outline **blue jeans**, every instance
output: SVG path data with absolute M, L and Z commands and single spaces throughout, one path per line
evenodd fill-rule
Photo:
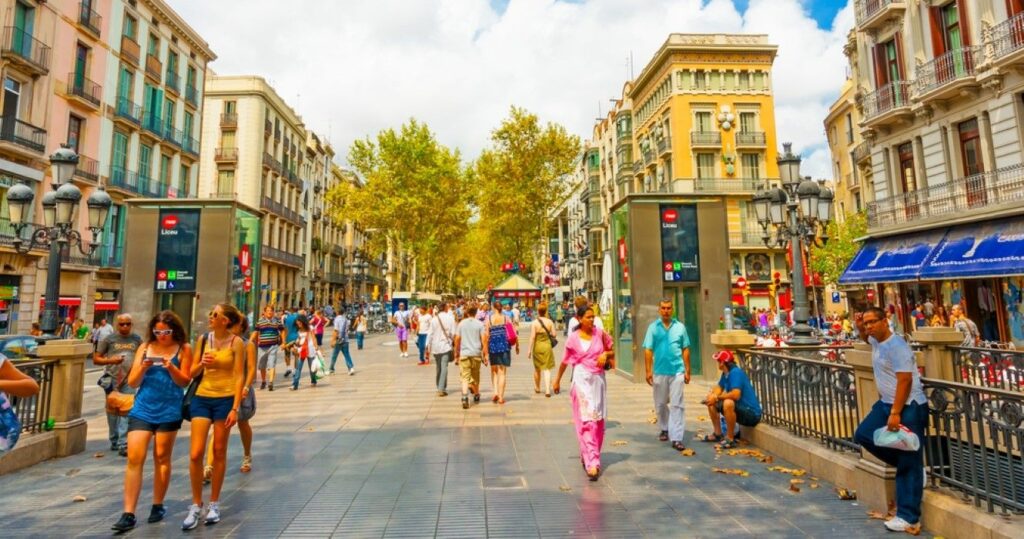
M 349 341 L 345 341 L 334 344 L 333 351 L 330 367 L 330 371 L 334 373 L 336 362 L 340 351 L 343 354 L 347 368 L 352 369 L 354 366 L 349 350 Z
M 427 334 L 417 334 L 417 338 L 416 345 L 418 349 L 419 353 L 419 363 L 424 363 L 425 359 L 426 342 Z
M 362 351 L 363 347 L 365 335 L 365 332 L 356 332 L 356 335 L 357 349 Z
M 115 448 L 119 449 L 126 448 L 127 444 L 128 420 L 128 416 L 119 416 L 107 413 L 107 419 L 109 435 L 108 436 L 111 448 Z
M 436 382 L 437 390 L 443 392 L 447 392 L 447 388 L 448 366 L 449 362 L 453 357 L 453 351 L 447 351 L 449 352 L 438 354 L 433 354 L 436 367 Z
M 311 360 L 303 360 L 297 357 L 296 356 L 294 367 L 295 367 L 295 371 L 292 376 L 293 383 L 292 381 L 293 388 L 298 388 L 303 366 Z M 309 373 L 312 385 L 316 386 L 317 381 L 312 368 L 310 368 Z
M 873 431 L 886 426 L 892 406 L 879 400 L 872 407 L 870 411 L 857 428 L 854 440 L 864 449 L 888 465 L 896 468 L 895 486 L 896 492 L 897 516 L 912 524 L 918 523 L 920 519 L 924 477 L 923 460 L 925 441 L 924 435 L 928 420 L 928 408 L 926 404 L 911 403 L 904 406 L 901 412 L 901 423 L 916 434 L 922 443 L 918 451 L 912 452 L 876 446 L 873 441 Z

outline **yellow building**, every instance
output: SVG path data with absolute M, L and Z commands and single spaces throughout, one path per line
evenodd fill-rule
M 605 248 L 610 245 L 607 229 L 608 209 L 628 194 L 652 192 L 720 195 L 726 198 L 731 252 L 731 279 L 735 286 L 741 276 L 748 284 L 745 288 L 733 288 L 734 299 L 758 308 L 776 305 L 775 274 L 784 282 L 789 281 L 785 250 L 765 248 L 751 202 L 754 193 L 778 177 L 776 129 L 771 74 L 777 46 L 768 43 L 767 35 L 699 34 L 671 34 L 638 76 L 624 85 L 623 95 L 606 118 L 598 122 L 585 155 L 588 173 L 587 198 L 592 262 L 588 280 L 596 279 L 608 255 Z

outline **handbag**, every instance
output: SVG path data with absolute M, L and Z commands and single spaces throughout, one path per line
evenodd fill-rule
M 509 346 L 513 346 L 517 345 L 518 337 L 517 333 L 513 325 L 510 320 L 506 317 L 505 327 Z
M 551 342 L 552 350 L 557 346 L 558 342 L 557 338 L 549 331 L 547 327 L 542 320 L 543 319 L 538 318 L 537 321 L 542 327 L 549 338 Z
M 190 404 L 203 378 L 203 372 L 200 372 L 198 376 L 194 377 L 190 382 L 186 390 L 182 401 L 181 410 L 181 415 L 183 420 L 191 421 L 192 418 L 190 410 Z M 209 335 L 201 336 L 201 342 L 199 355 L 200 359 L 204 355 L 205 348 Z
M 249 391 L 243 398 L 240 404 L 237 416 L 239 421 L 247 421 L 254 417 L 256 410 L 256 404 L 255 393 L 252 386 L 249 386 Z
M 308 347 L 309 331 L 306 336 L 303 340 L 300 346 L 299 355 L 300 359 L 305 360 L 309 358 L 309 351 Z
M 131 411 L 134 404 L 135 394 L 125 394 L 113 389 L 107 396 L 105 403 L 106 413 L 122 417 L 127 416 Z
M 20 437 L 22 426 L 20 421 L 9 399 L 4 393 L 0 392 L 0 456 L 14 448 Z

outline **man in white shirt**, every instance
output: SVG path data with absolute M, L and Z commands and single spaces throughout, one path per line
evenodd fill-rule
M 391 320 L 395 327 L 396 336 L 399 342 L 400 357 L 408 357 L 408 335 L 411 319 L 411 312 L 406 309 L 406 304 L 402 301 L 392 315 Z
M 589 300 L 584 296 L 577 296 L 574 300 L 574 312 L 578 312 L 580 308 L 590 305 Z M 572 333 L 579 325 L 579 319 L 577 316 L 573 316 L 569 321 L 567 327 L 567 335 Z M 595 316 L 594 322 L 594 326 L 603 330 L 603 324 L 602 320 L 599 316 Z
M 418 366 L 429 365 L 429 356 L 426 351 L 428 347 L 427 343 L 430 330 L 431 321 L 433 318 L 430 308 L 425 306 L 417 307 L 414 326 L 417 330 L 417 346 L 419 354 L 419 359 Z
M 431 317 L 427 342 L 427 355 L 433 355 L 436 367 L 436 384 L 438 396 L 447 396 L 447 377 L 448 365 L 453 359 L 453 348 L 456 325 L 455 319 L 445 302 L 439 305 L 437 314 Z
M 521 312 L 518 307 L 518 303 L 512 307 L 511 312 L 513 320 L 514 325 L 519 326 L 521 319 Z

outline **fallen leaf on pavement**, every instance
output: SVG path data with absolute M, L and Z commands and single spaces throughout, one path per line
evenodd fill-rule
M 698 416 L 697 420 L 701 422 L 707 421 L 708 419 L 708 417 L 704 416 Z
M 628 445 L 628 441 L 622 440 L 615 440 L 617 441 L 613 441 L 612 445 L 615 446 L 624 446 Z
M 93 457 L 96 458 L 104 458 L 105 456 L 105 454 L 101 452 L 97 452 L 99 453 L 94 453 Z
M 837 487 L 835 490 L 840 500 L 857 500 L 857 495 L 856 491 L 848 489 L 842 488 Z
M 794 480 L 790 480 L 789 489 L 790 491 L 795 492 L 800 492 L 800 488 L 799 485 L 804 483 L 804 481 L 799 479 L 792 479 Z
M 680 454 L 684 456 L 690 457 L 695 455 L 695 451 L 691 448 L 687 448 L 680 451 Z
M 809 478 L 813 481 L 818 481 L 820 480 L 816 477 L 811 476 L 813 477 Z
M 72 501 L 75 502 L 84 502 L 88 499 L 85 496 L 81 495 L 77 495 L 73 497 Z
M 769 455 L 764 455 L 761 451 L 753 449 L 732 449 L 725 452 L 730 456 L 745 456 L 757 459 L 759 462 L 766 463 L 773 463 L 773 457 Z
M 890 517 L 888 514 L 877 511 L 869 511 L 866 513 L 871 519 L 886 520 Z
M 718 473 L 730 475 L 737 475 L 743 477 L 747 477 L 750 475 L 748 471 L 737 469 L 711 468 L 713 472 Z
M 656 416 L 652 416 L 648 418 L 647 422 L 650 424 L 656 424 L 657 422 L 657 418 Z
M 308 426 L 307 431 L 314 431 L 314 427 L 309 427 Z
M 820 485 L 817 483 L 810 483 L 810 485 L 809 485 L 811 489 L 815 489 L 819 488 Z
M 800 469 L 791 469 L 780 466 L 771 466 L 767 468 L 768 470 L 791 475 L 797 477 L 803 476 L 806 474 L 806 470 Z
M 572 490 L 572 488 L 566 485 L 560 485 L 559 488 L 560 491 L 565 492 L 571 492 Z
M 687 476 L 683 476 L 682 479 L 682 481 L 688 483 L 690 482 L 690 478 Z

